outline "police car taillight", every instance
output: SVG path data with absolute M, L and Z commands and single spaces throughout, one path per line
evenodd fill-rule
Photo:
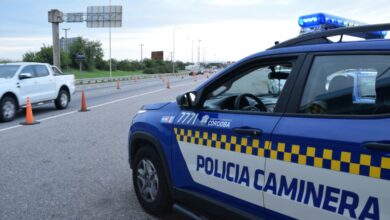
M 364 23 L 332 15 L 324 13 L 318 13 L 306 15 L 299 17 L 298 22 L 301 28 L 300 34 L 306 34 L 306 33 L 322 31 L 337 28 L 348 27 L 352 27 L 361 25 L 365 25 Z M 360 33 L 353 34 L 353 36 L 361 38 L 369 39 L 373 39 L 378 38 L 382 39 L 386 36 L 387 32 L 385 31 L 374 31 L 376 32 Z

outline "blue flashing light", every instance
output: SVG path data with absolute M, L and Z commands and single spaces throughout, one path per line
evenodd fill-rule
M 324 13 L 318 13 L 312 14 L 302 16 L 298 18 L 298 23 L 302 29 L 302 33 L 308 32 L 312 32 L 313 29 L 322 29 L 322 30 L 338 28 L 343 27 L 351 27 L 355 26 L 364 25 L 364 23 L 332 15 Z M 356 34 L 357 37 L 362 37 L 368 39 L 383 38 L 387 35 L 387 31 L 377 31 L 373 32 Z
M 352 26 L 363 25 L 364 23 L 359 22 L 347 19 L 340 17 L 327 14 L 323 13 L 318 13 L 314 14 L 306 15 L 300 17 L 298 21 L 299 25 L 303 28 L 313 27 L 321 25 L 325 25 L 336 28 L 339 27 L 348 27 Z

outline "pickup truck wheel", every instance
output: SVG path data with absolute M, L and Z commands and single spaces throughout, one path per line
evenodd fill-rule
M 136 154 L 133 161 L 133 183 L 137 198 L 144 210 L 153 215 L 159 216 L 167 213 L 171 210 L 172 202 L 169 192 L 167 181 L 162 168 L 162 164 L 155 150 L 149 145 L 144 145 L 146 146 L 142 146 Z
M 0 105 L 0 121 L 2 122 L 6 122 L 11 121 L 15 118 L 17 107 L 15 99 L 11 97 L 5 97 L 1 100 Z
M 55 107 L 58 109 L 66 109 L 68 107 L 69 101 L 69 96 L 68 92 L 64 89 L 61 89 L 56 100 L 55 101 Z

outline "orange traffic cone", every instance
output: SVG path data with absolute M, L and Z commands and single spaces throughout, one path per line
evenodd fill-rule
M 119 91 L 120 87 L 120 81 L 118 79 L 116 82 L 116 89 L 118 89 Z
M 25 125 L 32 125 L 40 123 L 35 121 L 34 120 L 33 114 L 32 110 L 32 107 L 30 102 L 30 98 L 28 97 L 27 96 L 26 107 L 26 115 L 25 122 L 20 124 Z
M 81 104 L 81 108 L 80 112 L 84 112 L 89 111 L 87 108 L 86 102 L 86 98 L 84 90 L 82 90 L 82 92 L 81 97 L 82 95 Z
M 170 89 L 170 83 L 169 78 L 167 81 L 166 88 L 169 89 Z

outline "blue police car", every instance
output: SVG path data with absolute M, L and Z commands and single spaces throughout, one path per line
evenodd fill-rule
M 202 215 L 226 219 L 390 219 L 390 40 L 385 39 L 386 30 L 390 30 L 390 24 L 374 25 L 365 25 L 346 19 L 321 13 L 300 17 L 299 22 L 303 34 L 295 38 L 275 45 L 271 48 L 243 59 L 230 66 L 191 92 L 178 96 L 176 103 L 159 103 L 144 106 L 133 119 L 129 134 L 129 160 L 133 175 L 133 182 L 136 195 L 141 205 L 150 214 L 161 215 L 174 209 L 192 219 L 203 219 Z M 347 36 L 359 37 L 358 41 L 342 41 Z M 329 39 L 336 36 L 340 40 L 334 41 Z

